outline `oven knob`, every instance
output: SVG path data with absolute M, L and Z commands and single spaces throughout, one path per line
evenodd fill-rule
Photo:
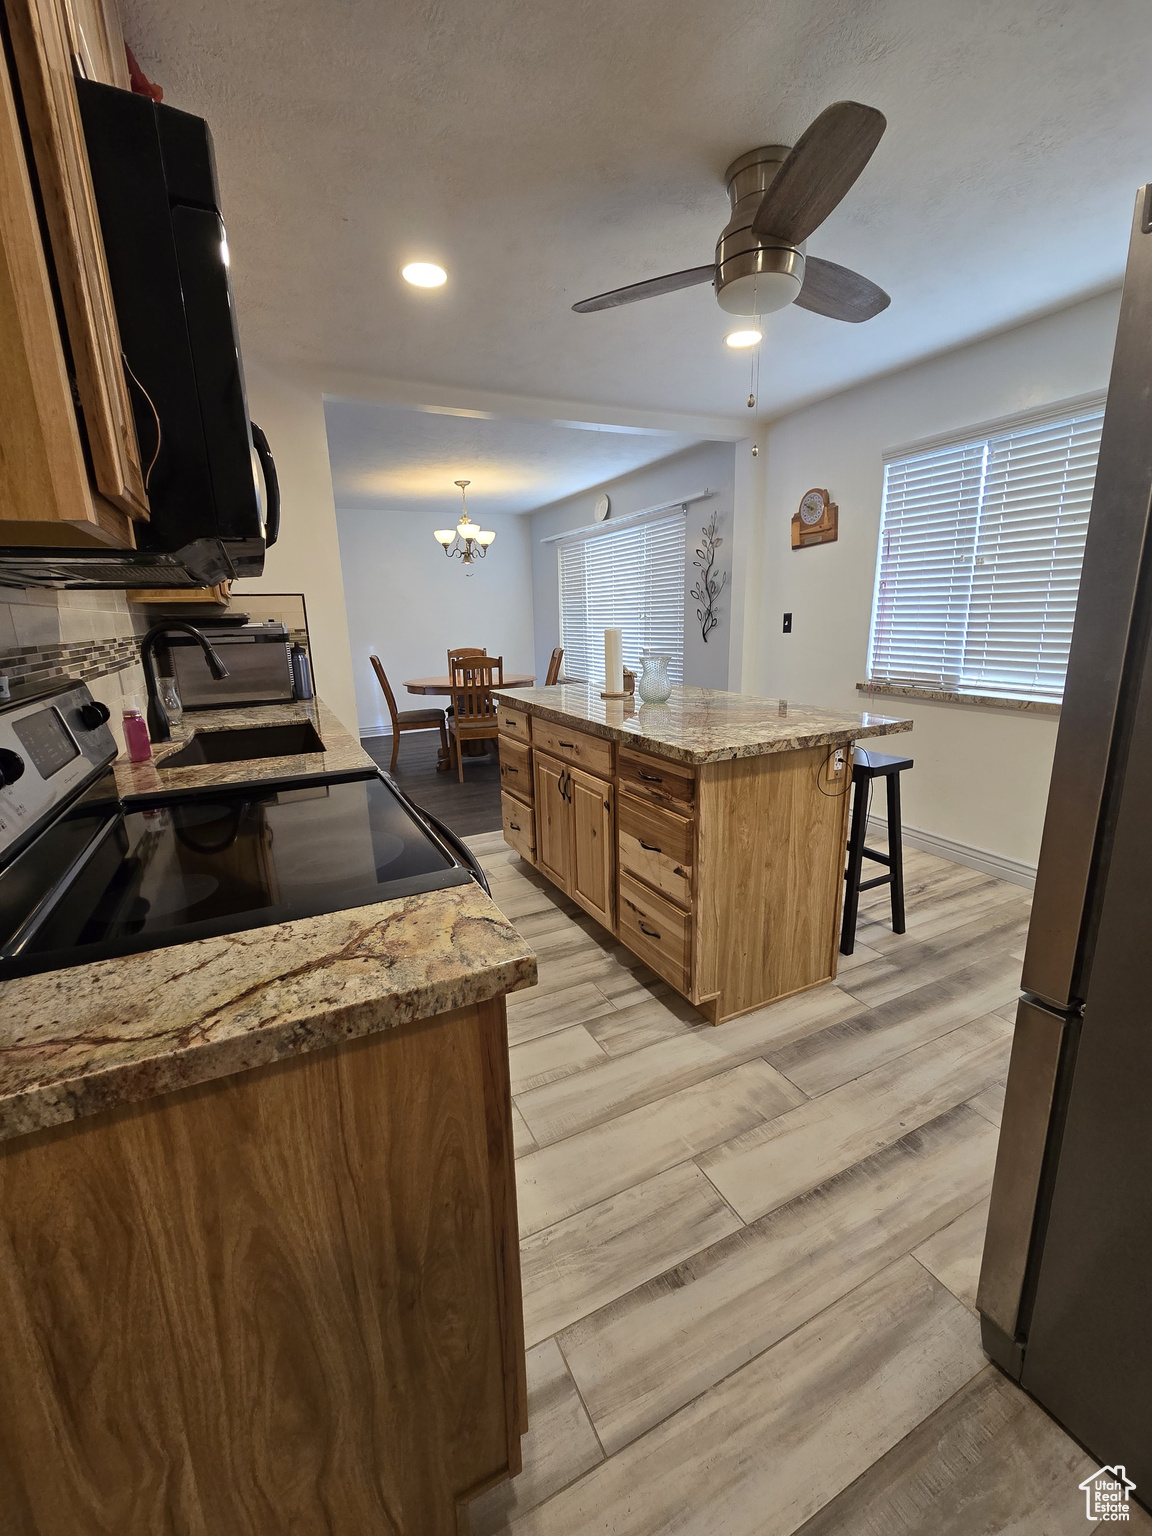
M 23 775 L 25 768 L 24 759 L 12 750 L 0 748 L 0 786 L 13 784 Z
M 79 707 L 78 713 L 80 721 L 87 730 L 94 730 L 109 720 L 110 714 L 109 708 L 102 703 L 93 701 Z

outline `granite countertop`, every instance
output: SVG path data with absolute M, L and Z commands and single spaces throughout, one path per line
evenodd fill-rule
M 912 730 L 912 720 L 867 713 L 857 714 L 783 700 L 677 685 L 665 704 L 645 704 L 638 695 L 625 701 L 602 699 L 598 687 L 583 682 L 494 692 L 495 696 L 508 706 L 559 724 L 577 724 L 585 731 L 690 765 L 810 748 L 846 746 L 857 740 Z
M 479 887 L 471 883 L 449 889 L 0 982 L 0 1141 L 440 1013 L 532 985 L 537 978 L 535 954 Z
M 363 768 L 374 771 L 376 764 L 321 699 L 186 712 L 179 723 L 173 725 L 171 742 L 154 743 L 152 760 L 132 764 L 124 754 L 112 765 L 120 797 L 229 784 L 246 783 Z M 280 725 L 311 722 L 324 744 L 324 751 L 227 763 L 195 765 L 161 771 L 164 761 L 185 746 L 193 735 L 229 729 Z
M 495 997 L 536 983 L 535 954 L 480 887 L 469 884 L 0 982 L 0 1137 L 2 1141 Z M 321 701 L 195 712 L 145 764 L 115 763 L 117 790 L 122 797 L 376 766 Z M 187 741 L 193 731 L 283 723 L 311 719 L 326 745 L 324 753 L 158 771 L 158 764 Z

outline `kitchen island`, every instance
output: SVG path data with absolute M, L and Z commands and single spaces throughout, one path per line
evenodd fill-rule
M 535 982 L 536 958 L 479 886 L 467 883 L 5 980 L 0 983 L 0 1498 L 4 1536 L 283 1536 L 358 1536 L 367 1531 L 456 1536 L 460 1500 L 519 1470 L 526 1397 L 504 994 Z M 323 793 L 305 775 L 373 766 L 323 706 L 317 703 L 195 714 L 148 765 L 116 764 L 116 782 L 147 817 L 167 793 L 291 778 L 297 805 Z M 325 750 L 298 758 L 162 768 L 196 731 L 303 719 L 316 725 Z
M 714 690 L 675 686 L 667 703 L 604 699 L 592 684 L 564 684 L 497 694 L 505 841 L 716 1023 L 835 977 L 854 741 L 911 730 L 912 720 L 837 711 Z

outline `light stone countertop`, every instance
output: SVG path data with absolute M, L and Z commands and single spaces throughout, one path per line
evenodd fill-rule
M 0 982 L 0 1137 L 2 1141 L 485 1000 L 536 983 L 535 954 L 478 885 L 464 885 Z M 198 729 L 313 719 L 328 749 L 322 754 L 157 772 L 156 760 L 182 746 L 191 730 L 159 748 L 153 763 L 114 765 L 121 796 L 376 766 L 322 703 L 197 712 L 188 721 Z
M 494 693 L 504 705 L 555 723 L 571 725 L 608 739 L 690 765 L 817 747 L 847 746 L 853 741 L 912 730 L 913 720 L 867 713 L 855 714 L 790 701 L 677 685 L 665 704 L 645 704 L 638 696 L 622 701 L 601 698 L 598 686 L 582 682 Z

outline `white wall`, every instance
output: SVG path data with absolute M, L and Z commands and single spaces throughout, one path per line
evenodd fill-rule
M 736 445 L 730 442 L 709 442 L 663 460 L 644 469 L 537 510 L 531 515 L 532 577 L 537 672 L 544 675 L 552 649 L 560 643 L 557 545 L 541 543 L 544 538 L 593 523 L 593 503 L 602 490 L 609 494 L 613 518 L 707 489 L 719 493 L 715 499 L 688 506 L 687 519 L 685 617 L 685 681 L 689 684 L 723 689 L 729 686 L 729 659 L 733 610 L 732 567 Z M 725 542 L 719 551 L 716 570 L 729 570 L 729 581 L 718 603 L 720 622 L 705 644 L 696 615 L 697 603 L 686 595 L 700 572 L 691 564 L 703 527 L 715 508 L 719 513 L 719 530 Z
M 233 592 L 240 601 L 245 593 L 304 592 L 316 690 L 348 729 L 356 729 L 356 710 L 322 394 L 319 389 L 298 384 L 246 360 L 246 381 L 251 415 L 266 433 L 277 467 L 282 497 L 282 520 L 279 540 L 268 553 L 262 578 L 237 581 Z
M 533 625 L 529 518 L 525 516 L 485 516 L 485 525 L 495 529 L 497 538 L 469 577 L 458 559 L 447 559 L 432 533 L 444 518 L 425 513 L 341 509 L 336 513 L 360 734 L 380 734 L 391 730 L 386 704 L 368 659 L 373 652 L 380 657 L 401 710 L 447 702 L 407 694 L 400 685 L 408 677 L 444 674 L 450 646 L 479 645 L 504 658 L 506 672 L 533 670 Z
M 1119 304 L 1118 294 L 1109 294 L 823 401 L 775 423 L 767 436 L 767 490 L 758 603 L 749 602 L 749 623 L 756 629 L 746 649 L 744 691 L 857 710 L 866 707 L 854 684 L 864 680 L 886 449 L 1105 388 L 1107 383 Z M 876 711 L 915 719 L 913 734 L 891 739 L 890 749 L 914 756 L 915 768 L 903 777 L 905 825 L 1031 866 L 1038 855 L 1057 720 L 1015 711 L 877 697 Z M 792 552 L 789 523 L 805 490 L 825 486 L 839 507 L 839 542 Z M 794 613 L 792 635 L 781 634 L 784 611 Z

